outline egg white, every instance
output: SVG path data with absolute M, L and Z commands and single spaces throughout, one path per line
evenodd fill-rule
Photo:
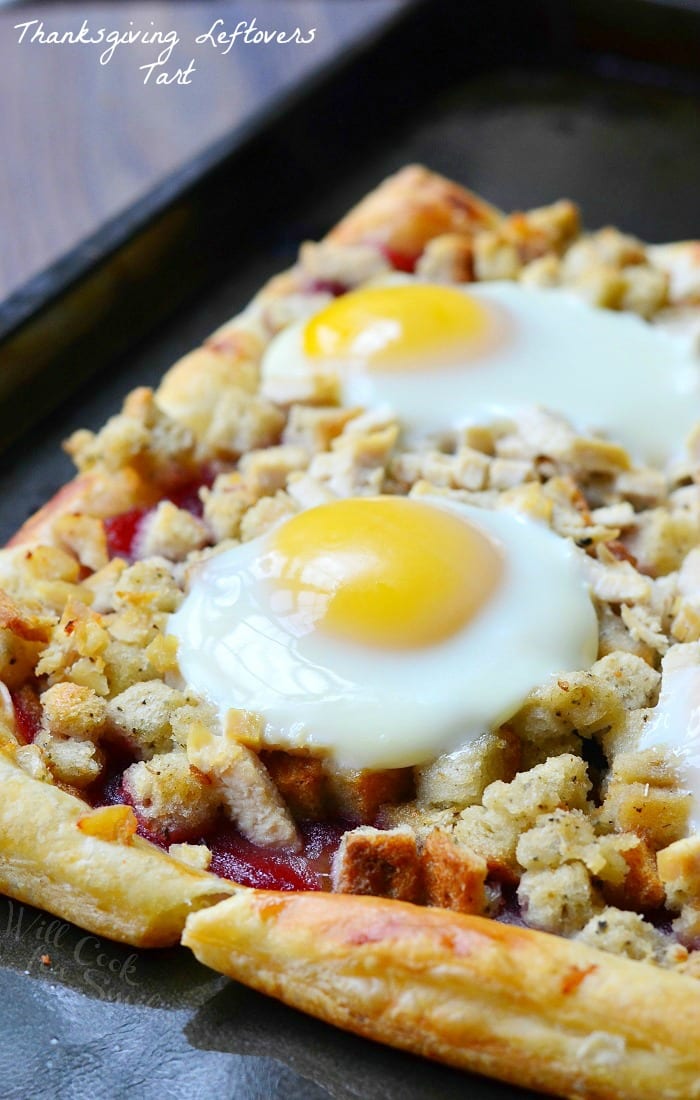
M 280 385 L 325 374 L 339 377 L 343 405 L 365 407 L 389 406 L 399 417 L 408 436 L 434 436 L 472 424 L 486 424 L 514 417 L 535 404 L 564 415 L 579 431 L 598 433 L 622 444 L 635 459 L 660 466 L 679 453 L 690 430 L 700 418 L 700 360 L 685 341 L 632 315 L 594 308 L 567 291 L 526 287 L 510 282 L 489 282 L 461 288 L 493 314 L 493 324 L 503 326 L 503 340 L 493 340 L 477 358 L 465 344 L 465 365 L 444 367 L 427 364 L 425 369 L 364 369 L 356 364 L 318 360 L 305 355 L 303 347 L 304 320 L 282 331 L 269 345 L 262 362 L 263 391 L 273 395 Z M 408 275 L 391 283 L 409 282 Z
M 209 700 L 224 718 L 231 707 L 262 713 L 265 720 L 264 740 L 268 747 L 303 748 L 330 753 L 343 767 L 379 769 L 414 765 L 460 747 L 507 720 L 519 708 L 529 691 L 557 672 L 588 667 L 596 658 L 598 635 L 597 621 L 581 566 L 579 550 L 538 523 L 516 513 L 483 511 L 457 502 L 435 501 L 433 506 L 454 511 L 477 526 L 502 548 L 506 563 L 501 585 L 473 620 L 449 638 L 431 646 L 393 651 L 342 641 L 317 631 L 298 638 L 271 609 L 270 593 L 261 576 L 260 560 L 266 549 L 264 536 L 215 556 L 200 566 L 181 609 L 171 618 L 169 631 L 177 637 L 180 669 L 188 685 Z
M 636 745 L 637 751 L 660 748 L 666 750 L 678 771 L 681 783 L 690 796 L 689 826 L 692 833 L 700 833 L 700 665 L 692 663 L 672 668 L 663 668 L 662 685 L 659 701 L 650 714 Z

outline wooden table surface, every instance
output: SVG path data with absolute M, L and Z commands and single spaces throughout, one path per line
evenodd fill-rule
M 120 1 L 111 3 L 22 3 L 0 8 L 0 301 L 187 160 L 223 134 L 250 121 L 252 116 L 396 13 L 408 0 L 191 0 L 147 2 Z M 102 52 L 112 45 L 44 41 L 52 32 L 77 34 L 85 21 L 84 37 L 134 32 L 137 42 L 117 45 L 107 63 Z M 253 18 L 258 31 L 295 32 L 313 42 L 250 42 Z M 167 61 L 147 70 L 170 41 L 144 45 L 144 34 L 178 34 Z M 227 40 L 216 46 L 206 36 L 216 22 L 214 34 L 240 32 L 226 53 Z M 169 84 L 155 82 L 162 73 L 175 80 Z

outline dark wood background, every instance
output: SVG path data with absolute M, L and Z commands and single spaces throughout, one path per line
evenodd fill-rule
M 116 0 L 111 3 L 20 3 L 0 8 L 0 300 L 187 160 L 232 128 L 247 124 L 255 114 L 393 15 L 407 0 L 160 0 L 151 3 Z M 196 69 L 190 85 L 144 85 L 139 66 L 154 61 L 161 47 L 140 45 L 118 46 L 107 66 L 98 62 L 102 46 L 29 44 L 29 28 L 21 45 L 16 24 L 42 19 L 45 31 L 78 31 L 85 18 L 91 30 L 176 30 L 180 39 L 166 68 L 171 74 L 194 58 Z M 209 30 L 216 19 L 223 19 L 226 31 L 254 17 L 260 29 L 289 31 L 317 28 L 311 45 L 245 45 L 239 39 L 226 56 L 208 44 L 195 45 L 195 38 Z

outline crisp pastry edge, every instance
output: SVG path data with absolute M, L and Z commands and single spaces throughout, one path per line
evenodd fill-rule
M 695 1042 L 700 1019 L 700 996 L 693 979 L 665 972 L 554 936 L 490 920 L 378 898 L 347 895 L 295 895 L 248 890 L 188 918 L 183 939 L 201 962 L 288 1004 L 358 1034 L 456 1066 L 561 1096 L 616 1100 L 659 1100 L 700 1095 Z

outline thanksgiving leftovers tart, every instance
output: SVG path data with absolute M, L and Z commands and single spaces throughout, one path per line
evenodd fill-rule
M 294 268 L 271 281 L 244 311 L 171 368 L 156 391 L 137 389 L 99 432 L 77 431 L 65 444 L 79 472 L 0 552 L 0 890 L 108 937 L 146 948 L 183 942 L 207 965 L 341 1027 L 440 1060 L 563 1097 L 687 1098 L 700 1096 L 700 518 L 700 244 L 649 246 L 612 228 L 586 232 L 571 201 L 508 215 L 426 169 L 410 166 L 382 184 L 318 243 L 304 243 Z

